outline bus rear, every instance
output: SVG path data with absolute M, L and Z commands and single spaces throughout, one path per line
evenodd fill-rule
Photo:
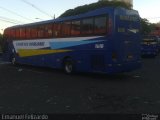
M 140 44 L 141 40 L 140 29 L 140 18 L 138 12 L 134 10 L 129 10 L 122 8 L 116 8 L 114 12 L 114 25 L 113 27 L 115 28 L 113 32 L 113 37 L 114 37 L 113 41 L 112 58 L 113 61 L 116 67 L 117 71 L 127 72 L 130 71 L 140 68 L 141 64 L 141 51 L 140 53 L 141 48 Z

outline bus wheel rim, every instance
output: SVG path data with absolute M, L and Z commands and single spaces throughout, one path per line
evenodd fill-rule
M 66 63 L 65 68 L 65 69 L 67 73 L 71 73 L 73 69 L 73 67 L 71 63 Z
M 12 58 L 12 63 L 14 66 L 16 59 L 15 58 Z

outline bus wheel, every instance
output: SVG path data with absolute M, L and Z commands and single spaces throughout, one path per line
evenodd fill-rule
M 73 61 L 70 59 L 66 59 L 64 62 L 64 69 L 65 73 L 70 74 L 72 74 L 74 69 L 73 68 Z

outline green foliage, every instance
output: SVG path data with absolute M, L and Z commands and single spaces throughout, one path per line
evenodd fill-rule
M 152 31 L 155 29 L 156 24 L 154 24 L 150 23 L 147 19 L 143 18 L 141 18 L 141 32 L 143 35 L 147 35 Z
M 76 9 L 70 9 L 65 12 L 61 15 L 60 14 L 60 18 L 63 17 L 71 16 L 80 14 L 93 10 L 100 8 L 109 6 L 118 7 L 123 7 L 129 9 L 131 8 L 131 5 L 129 5 L 123 2 L 111 1 L 113 2 L 109 1 L 101 1 L 87 5 L 80 6 L 75 8 Z

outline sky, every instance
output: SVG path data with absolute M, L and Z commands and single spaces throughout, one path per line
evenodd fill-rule
M 55 15 L 56 18 L 57 17 L 67 10 L 70 9 L 72 9 L 78 6 L 93 3 L 99 1 L 97 0 L 0 0 L 0 32 L 2 33 L 5 28 L 19 24 L 24 24 L 29 23 L 46 20 L 53 19 Z M 133 0 L 134 4 L 133 6 L 134 9 L 139 11 L 140 16 L 143 18 L 147 18 L 150 22 L 155 23 L 160 21 L 160 0 Z

